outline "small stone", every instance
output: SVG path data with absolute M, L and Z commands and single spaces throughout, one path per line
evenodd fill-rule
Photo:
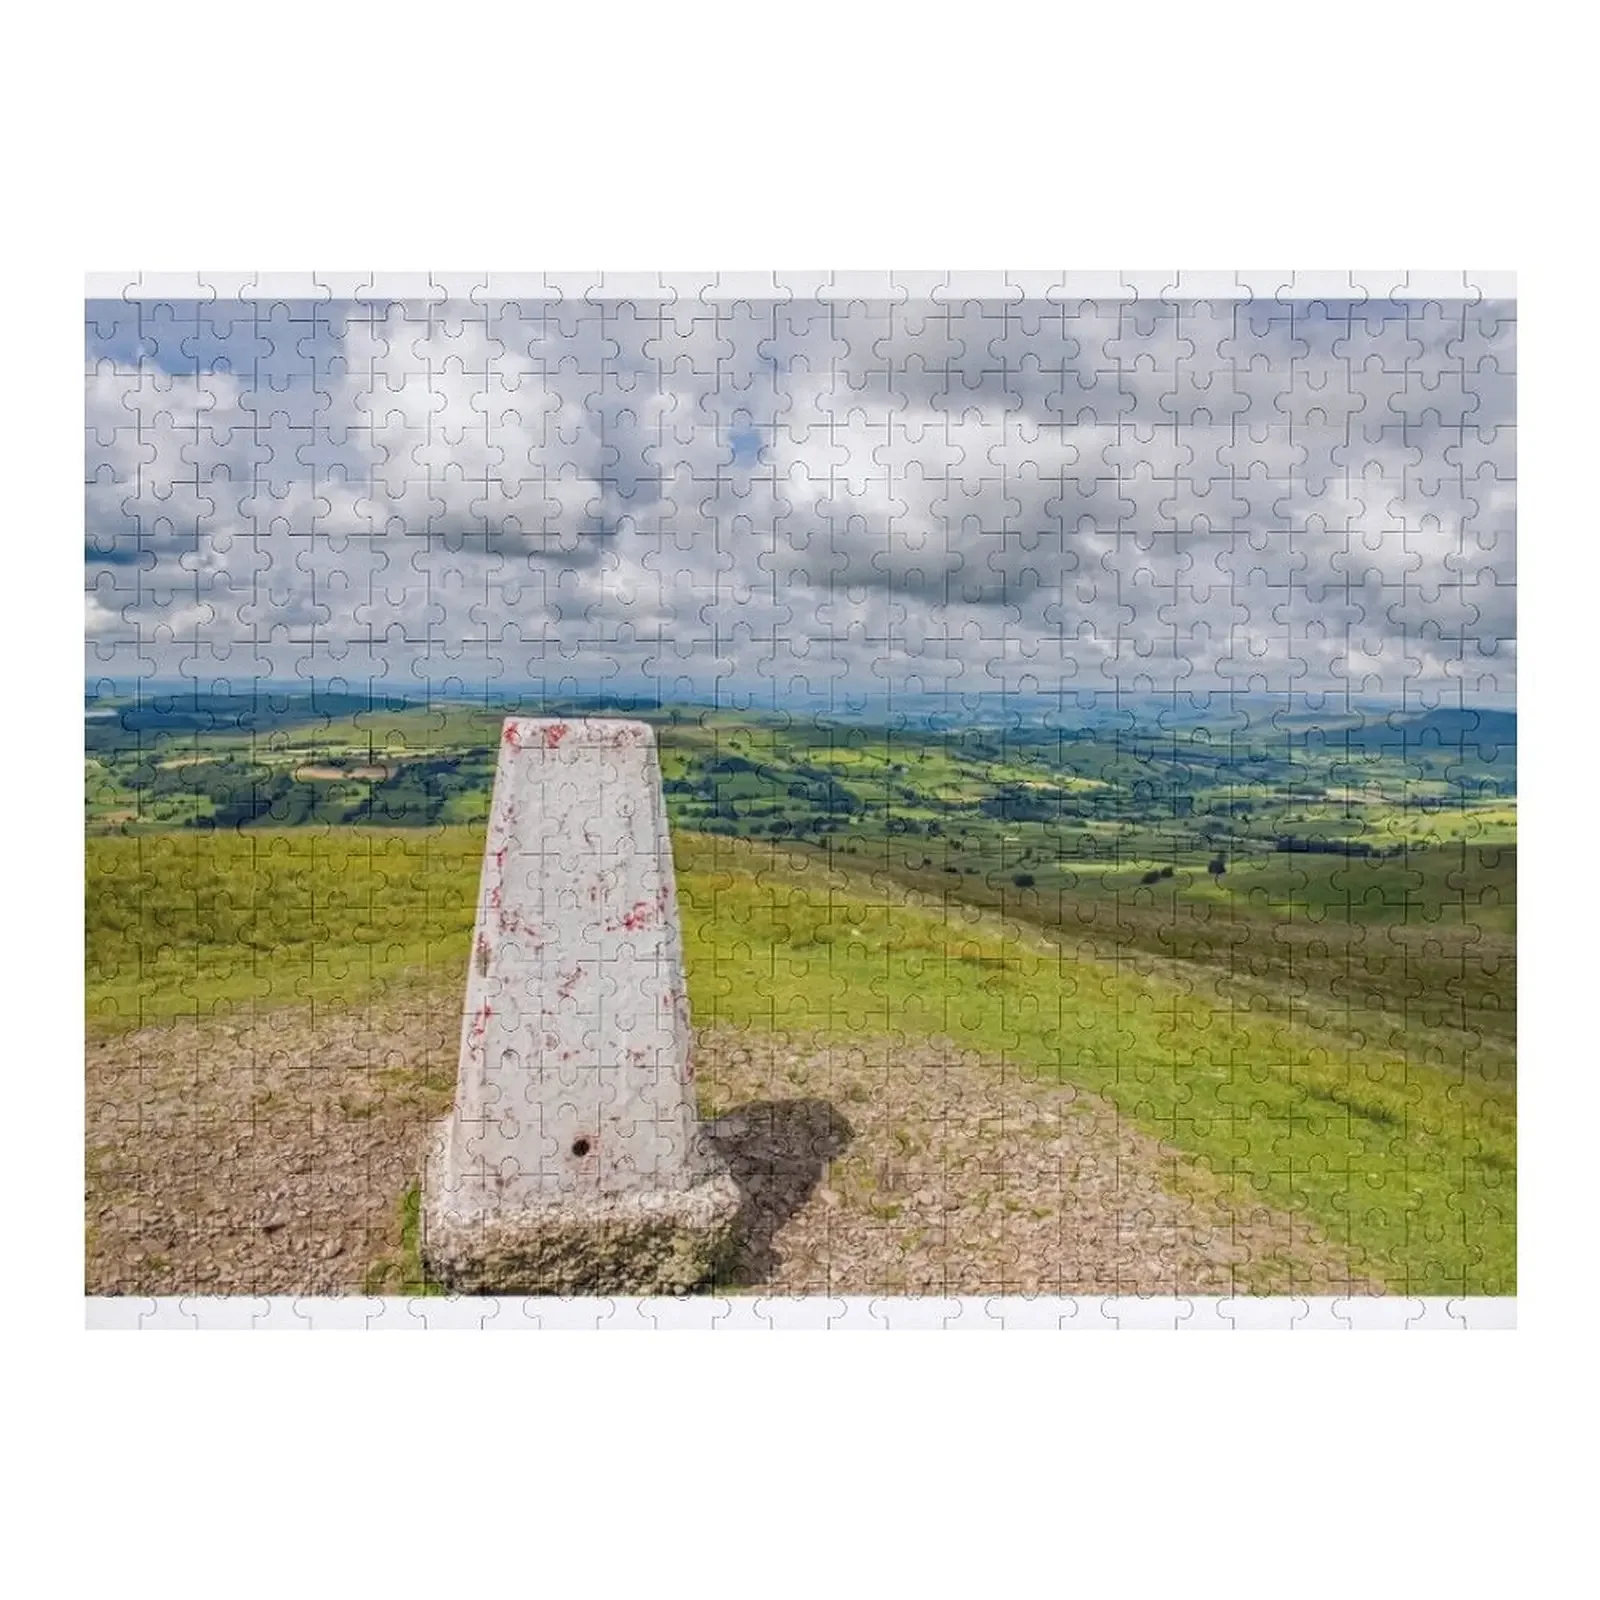
M 321 1260 L 331 1260 L 339 1256 L 343 1251 L 343 1245 L 341 1241 L 335 1238 L 325 1242 L 321 1248 L 319 1253 Z

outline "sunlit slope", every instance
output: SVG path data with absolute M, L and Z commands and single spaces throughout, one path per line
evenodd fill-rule
M 463 981 L 484 842 L 481 828 L 379 831 L 342 827 L 326 831 L 316 828 L 184 831 L 86 839 L 87 1018 L 92 1031 L 114 1031 L 209 1014 L 235 1005 L 282 1006 L 306 1002 L 356 1003 L 392 981 Z
M 840 1037 L 883 1033 L 939 1036 L 1111 1096 L 1124 1114 L 1232 1181 L 1238 1207 L 1261 1202 L 1306 1213 L 1326 1235 L 1355 1249 L 1359 1265 L 1412 1293 L 1510 1293 L 1514 1287 L 1514 1092 L 1288 1020 L 1270 1008 L 1221 1004 L 1203 965 L 1171 962 L 1158 971 L 1070 954 L 1040 932 L 965 908 L 916 901 L 884 880 L 847 877 L 807 857 L 732 841 L 691 839 L 679 851 L 689 969 L 697 1016 L 770 1030 L 815 1029 Z
M 1112 1097 L 1125 1115 L 1224 1178 L 1242 1211 L 1260 1203 L 1299 1212 L 1354 1255 L 1355 1265 L 1412 1294 L 1514 1292 L 1514 1097 L 1510 1089 L 1292 1019 L 1268 999 L 1223 1001 L 1211 970 L 1199 962 L 1098 959 L 1051 942 L 1042 931 L 827 865 L 819 854 L 683 833 L 674 840 L 695 1020 L 833 1036 L 935 1036 Z M 449 1002 L 464 973 L 482 847 L 478 828 L 425 831 L 299 830 L 176 834 L 88 840 L 89 1025 L 117 1030 L 237 1005 L 354 1004 L 391 982 L 419 983 Z

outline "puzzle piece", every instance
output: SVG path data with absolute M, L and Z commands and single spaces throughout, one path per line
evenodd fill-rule
M 783 274 L 142 280 L 94 285 L 85 314 L 88 1291 L 183 1301 L 182 1324 L 207 1326 L 206 1296 L 351 1296 L 363 1323 L 511 1326 L 751 1325 L 1326 1326 L 1385 1295 L 1398 1322 L 1456 1325 L 1515 1288 L 1515 331 L 1513 286 L 1469 275 Z M 473 1132 L 444 1186 L 454 1200 L 473 1161 L 517 1187 L 545 1174 L 676 1172 L 698 1149 L 730 1175 L 735 1242 L 687 1300 L 633 1301 L 625 1281 L 586 1280 L 597 1301 L 445 1300 L 427 1258 L 424 1165 L 451 1104 Z M 604 726 L 649 725 L 676 878 L 649 864 L 654 825 L 614 764 L 547 775 L 523 796 L 546 832 L 508 878 L 483 869 L 507 728 Z M 557 911 L 583 992 L 513 938 L 482 944 L 485 893 Z M 675 882 L 689 1014 L 650 929 L 626 921 Z M 474 1102 L 460 1046 L 483 1006 L 511 1021 Z M 590 908 L 563 905 L 602 826 L 615 869 Z M 522 1037 L 534 1013 L 559 1021 L 554 1057 Z M 653 1063 L 650 1095 L 624 1085 L 628 1048 Z M 685 1055 L 650 1022 L 665 1002 Z

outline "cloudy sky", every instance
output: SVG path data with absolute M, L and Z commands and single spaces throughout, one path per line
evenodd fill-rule
M 1091 697 L 1303 692 L 1436 702 L 1509 703 L 1515 687 L 1514 302 L 931 302 L 823 303 L 90 301 L 86 326 L 86 678 L 192 678 L 202 687 L 264 679 L 439 693 L 595 691 L 809 708 L 983 694 Z

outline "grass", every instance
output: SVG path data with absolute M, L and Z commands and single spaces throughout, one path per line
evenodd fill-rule
M 1307 1024 L 1289 1008 L 1234 1005 L 1209 997 L 1192 977 L 1072 954 L 1037 930 L 964 909 L 957 915 L 778 851 L 721 839 L 683 842 L 681 884 L 695 1015 L 778 1032 L 815 1030 L 839 1038 L 882 1033 L 939 1036 L 1111 1097 L 1129 1119 L 1189 1154 L 1230 1189 L 1236 1209 L 1263 1203 L 1300 1213 L 1353 1253 L 1357 1266 L 1412 1294 L 1510 1293 L 1514 1280 L 1515 1093 L 1463 1067 L 1451 1068 Z
M 1515 1078 L 1515 849 L 1462 846 L 1433 848 L 1382 861 L 1279 854 L 1235 860 L 1219 881 L 1200 869 L 1180 866 L 1172 877 L 1144 887 L 1136 867 L 1085 875 L 1069 883 L 1038 868 L 1035 885 L 1023 888 L 1000 872 L 951 880 L 937 869 L 912 870 L 889 852 L 847 858 L 930 893 L 957 893 L 961 901 L 1032 923 L 1065 949 L 1143 965 L 1179 962 L 1217 998 L 1297 1015 L 1310 1027 L 1380 1041 L 1475 1076 L 1511 1084 Z
M 469 827 L 423 831 L 302 828 L 148 834 L 87 840 L 86 947 L 90 1031 L 118 1032 L 238 1006 L 274 1007 L 307 1002 L 350 1003 L 370 997 L 398 977 L 460 978 L 464 973 L 481 861 L 482 833 Z
M 1230 1191 L 1236 1210 L 1266 1205 L 1299 1213 L 1351 1252 L 1356 1268 L 1412 1294 L 1514 1293 L 1515 1098 L 1509 1078 L 1401 1026 L 1375 1034 L 1305 948 L 1296 986 L 1220 982 L 1218 953 L 1247 968 L 1262 931 L 1246 918 L 1237 943 L 1156 956 L 1132 944 L 1075 938 L 987 909 L 902 887 L 886 876 L 831 867 L 819 853 L 683 833 L 675 839 L 692 1006 L 697 1021 L 845 1039 L 873 1035 L 934 1036 L 1110 1097 L 1134 1124 L 1170 1142 Z M 398 981 L 461 984 L 476 896 L 482 832 L 462 827 L 425 830 L 296 829 L 93 838 L 88 841 L 88 991 L 91 1029 L 114 1031 L 237 1006 L 357 1002 Z M 1173 927 L 1173 910 L 1151 905 L 1150 927 Z M 1281 964 L 1286 947 L 1268 931 L 1268 954 Z
M 428 1274 L 421 1255 L 421 1190 L 419 1184 L 412 1184 L 403 1192 L 398 1205 L 398 1246 L 395 1251 L 376 1258 L 365 1272 L 362 1288 L 365 1294 L 417 1297 L 436 1297 L 446 1294 L 445 1288 Z

